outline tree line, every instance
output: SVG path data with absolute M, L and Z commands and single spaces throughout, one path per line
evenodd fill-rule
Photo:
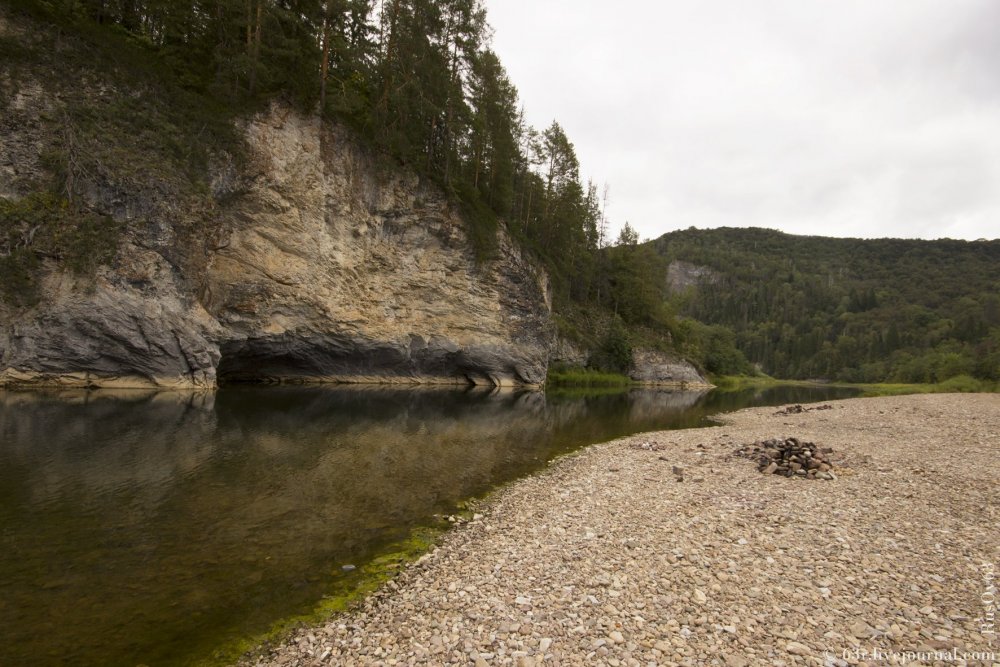
M 685 315 L 733 330 L 737 347 L 768 374 L 784 378 L 819 378 L 857 382 L 940 382 L 961 374 L 996 382 L 1000 376 L 1000 241 L 911 240 L 889 239 L 865 240 L 794 236 L 761 229 L 678 230 L 654 242 L 665 262 L 680 259 L 712 268 L 714 274 L 686 293 L 674 295 L 675 305 Z
M 513 231 L 540 248 L 561 248 L 549 257 L 561 270 L 573 266 L 578 253 L 599 246 L 599 195 L 595 185 L 580 183 L 579 163 L 572 143 L 557 121 L 541 131 L 527 125 L 516 89 L 490 44 L 491 32 L 481 0 L 193 0 L 19 0 L 25 4 L 48 9 L 51 16 L 112 28 L 143 44 L 169 67 L 180 84 L 244 111 L 265 100 L 280 97 L 348 124 L 378 149 L 446 188 L 467 210 L 474 223 L 489 227 L 498 218 L 506 220 Z M 489 229 L 477 235 L 488 246 Z

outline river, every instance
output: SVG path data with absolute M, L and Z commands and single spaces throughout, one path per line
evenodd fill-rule
M 343 588 L 345 576 L 421 526 L 433 525 L 462 501 L 539 468 L 558 454 L 635 432 L 705 425 L 710 414 L 751 406 L 827 400 L 854 395 L 848 389 L 779 386 L 762 391 L 671 392 L 646 389 L 600 395 L 465 390 L 320 387 L 227 387 L 213 393 L 118 391 L 0 392 L 0 665 L 151 666 L 188 664 L 208 658 L 218 646 L 262 633 L 280 619 L 310 611 L 324 595 Z

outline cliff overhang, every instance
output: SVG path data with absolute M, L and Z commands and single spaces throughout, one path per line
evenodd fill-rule
M 0 302 L 0 386 L 81 386 L 211 388 L 222 382 L 377 382 L 536 385 L 544 381 L 550 346 L 550 299 L 546 274 L 499 228 L 494 258 L 479 262 L 470 246 L 462 218 L 440 189 L 401 167 L 387 168 L 344 128 L 277 104 L 241 125 L 247 156 L 238 167 L 228 156 L 218 155 L 207 177 L 212 192 L 204 202 L 176 196 L 169 184 L 132 181 L 131 188 L 100 176 L 86 186 L 88 210 L 120 220 L 126 230 L 112 262 L 99 268 L 91 280 L 81 280 L 53 261 L 43 262 L 37 302 L 23 308 Z M 17 162 L 17 169 L 0 170 L 0 191 L 15 199 L 24 188 L 24 174 L 43 171 L 41 151 L 28 153 L 24 146 L 45 146 L 44 126 L 27 124 L 0 137 L 0 162 Z M 52 114 L 57 100 L 38 87 L 19 90 L 19 115 Z

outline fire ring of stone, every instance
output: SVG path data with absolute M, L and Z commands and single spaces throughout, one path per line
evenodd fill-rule
M 735 455 L 756 461 L 759 471 L 765 474 L 776 474 L 788 477 L 799 477 L 810 479 L 836 480 L 830 456 L 834 449 L 820 447 L 813 443 L 801 441 L 793 437 L 782 439 L 769 439 L 742 446 L 735 451 Z

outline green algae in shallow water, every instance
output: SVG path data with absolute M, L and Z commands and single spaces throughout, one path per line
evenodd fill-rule
M 213 652 L 211 656 L 193 663 L 194 667 L 224 667 L 234 664 L 242 658 L 252 658 L 266 653 L 268 648 L 278 644 L 299 628 L 324 623 L 337 614 L 349 610 L 394 577 L 404 566 L 416 560 L 431 549 L 444 528 L 421 527 L 413 530 L 408 538 L 391 545 L 383 552 L 359 568 L 352 570 L 344 576 L 334 578 L 329 591 L 313 609 L 308 612 L 279 620 L 265 632 L 253 637 L 238 639 L 225 644 Z

